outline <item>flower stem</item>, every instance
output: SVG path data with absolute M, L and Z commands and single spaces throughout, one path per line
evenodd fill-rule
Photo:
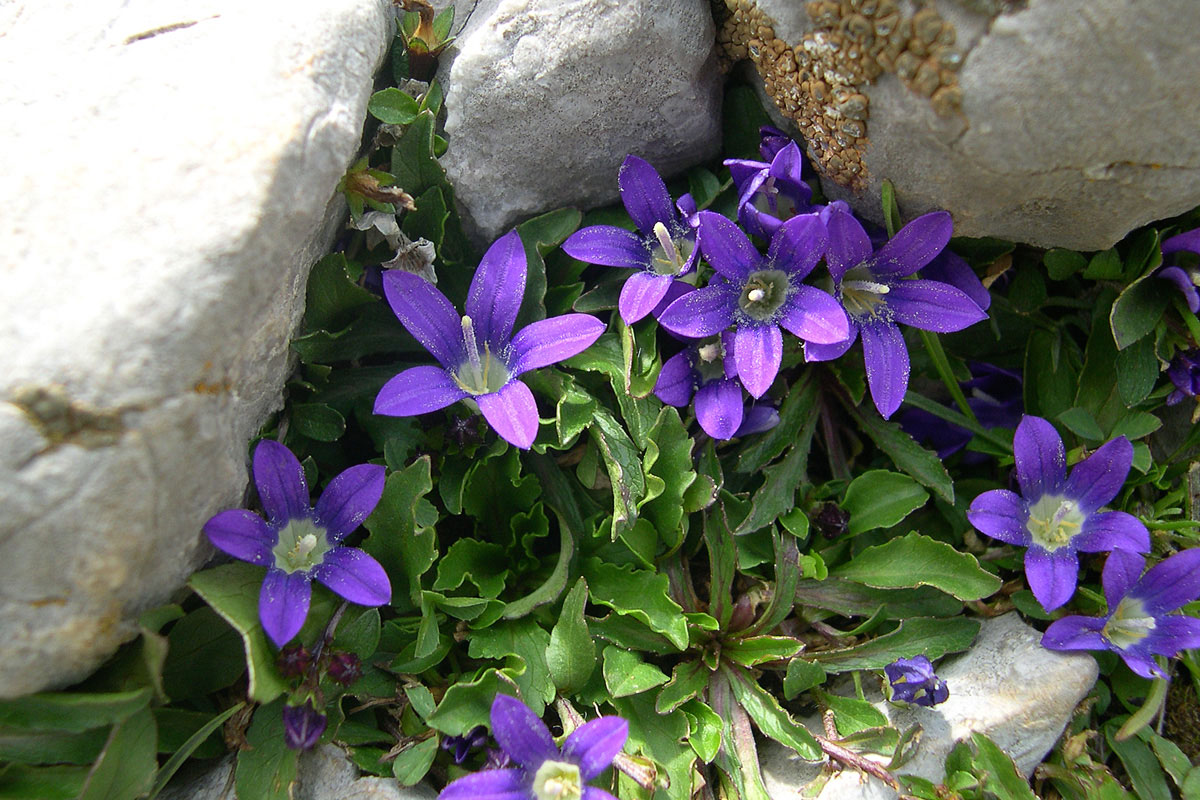
M 1155 679 L 1152 684 L 1149 692 L 1143 705 L 1127 719 L 1117 732 L 1115 736 L 1116 740 L 1123 741 L 1133 736 L 1143 728 L 1150 724 L 1153 718 L 1159 711 L 1165 701 L 1169 684 L 1168 680 L 1160 679 Z
M 932 360 L 937 371 L 942 380 L 962 414 L 978 425 L 978 420 L 969 405 L 957 381 L 954 377 L 947 357 L 938 337 L 931 332 L 922 330 L 920 331 L 923 343 Z

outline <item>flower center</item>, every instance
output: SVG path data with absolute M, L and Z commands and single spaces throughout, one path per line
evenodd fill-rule
M 762 212 L 768 213 L 781 221 L 785 221 L 796 215 L 797 209 L 793 199 L 787 195 L 780 192 L 777 186 L 775 177 L 768 177 L 759 189 L 753 201 L 755 208 Z
M 1102 635 L 1115 647 L 1124 650 L 1144 639 L 1156 626 L 1156 620 L 1151 616 L 1147 615 L 1142 601 L 1127 597 L 1120 601 L 1116 609 L 1102 630 Z
M 532 788 L 537 800 L 577 800 L 582 797 L 583 789 L 579 767 L 571 763 L 547 760 L 538 769 L 534 776 Z
M 486 341 L 481 354 L 473 327 L 473 322 L 469 316 L 464 315 L 461 322 L 467 359 L 453 375 L 456 384 L 465 391 L 477 396 L 497 392 L 508 383 L 509 375 L 507 366 L 501 358 L 491 353 L 489 345 Z
M 1086 516 L 1080 511 L 1076 502 L 1058 495 L 1045 495 L 1029 508 L 1029 517 L 1026 525 L 1035 543 L 1051 552 L 1068 544 L 1079 533 Z
M 316 525 L 312 520 L 305 518 L 291 519 L 278 533 L 278 541 L 272 552 L 275 558 L 275 566 L 288 573 L 305 572 L 321 564 L 324 556 L 331 548 L 325 530 Z
M 652 250 L 650 266 L 653 272 L 658 275 L 677 275 L 682 272 L 695 245 L 695 241 L 685 236 L 672 237 L 665 224 L 657 221 L 652 229 L 656 242 Z
M 776 269 L 768 269 L 752 272 L 743 287 L 739 300 L 739 309 L 752 319 L 760 322 L 771 320 L 787 298 L 790 286 L 787 273 Z
M 696 348 L 696 357 L 693 367 L 700 377 L 699 383 L 702 385 L 714 380 L 725 378 L 725 371 L 723 360 L 725 356 L 724 347 L 719 334 L 702 341 Z
M 872 280 L 870 273 L 863 269 L 849 270 L 841 285 L 842 301 L 847 313 L 856 318 L 882 316 L 886 307 L 885 295 L 891 290 L 888 285 Z

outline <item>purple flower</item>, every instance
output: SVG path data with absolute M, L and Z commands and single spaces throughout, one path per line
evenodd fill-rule
M 316 745 L 325 729 L 327 724 L 327 718 L 316 710 L 310 698 L 303 706 L 285 706 L 282 712 L 286 746 L 292 749 L 304 751 L 310 749 Z
M 545 724 L 517 699 L 497 694 L 490 711 L 492 732 L 503 751 L 517 766 L 513 768 L 493 769 L 465 776 L 449 784 L 440 794 L 438 800 L 557 800 L 561 798 L 580 798 L 584 800 L 615 800 L 611 794 L 603 790 L 585 785 L 603 772 L 621 750 L 628 735 L 628 722 L 618 717 L 600 717 L 579 727 L 567 737 L 561 750 L 556 746 Z
M 760 152 L 764 160 L 768 162 L 772 161 L 779 151 L 794 141 L 783 131 L 770 125 L 760 126 L 759 132 L 760 138 Z
M 692 271 L 698 258 L 695 224 L 695 204 L 690 196 L 681 197 L 678 208 L 674 207 L 662 177 L 649 163 L 631 154 L 625 158 L 617 176 L 623 204 L 641 234 L 608 225 L 591 226 L 575 232 L 561 246 L 571 257 L 590 263 L 637 270 L 623 285 L 618 304 L 621 317 L 628 325 L 649 315 L 664 297 L 675 278 Z
M 985 363 L 968 363 L 973 379 L 961 383 L 968 404 L 981 425 L 987 429 L 999 427 L 1010 428 L 1018 425 L 1023 413 L 1023 386 L 1021 374 Z M 928 442 L 935 448 L 939 458 L 944 459 L 964 448 L 973 436 L 971 432 L 919 408 L 909 407 L 903 411 L 899 420 L 902 428 L 917 440 Z M 982 456 L 978 452 L 967 455 Z
M 848 321 L 841 307 L 829 294 L 800 282 L 812 271 L 826 249 L 824 227 L 815 215 L 796 216 L 782 225 L 771 240 L 767 256 L 762 256 L 735 223 L 714 212 L 700 212 L 700 237 L 706 258 L 719 275 L 713 282 L 676 300 L 660 315 L 659 324 L 675 334 L 700 340 L 734 327 L 732 355 L 737 376 L 750 395 L 758 399 L 767 391 L 780 369 L 783 346 L 780 325 L 807 342 L 837 343 L 848 335 Z
M 365 606 L 379 606 L 391 600 L 390 580 L 380 563 L 360 549 L 340 546 L 340 542 L 369 516 L 379 501 L 384 487 L 385 467 L 368 464 L 353 466 L 336 476 L 325 489 L 314 508 L 310 507 L 308 488 L 300 462 L 285 446 L 269 439 L 259 442 L 253 457 L 253 477 L 266 518 L 242 509 L 219 512 L 202 527 L 214 546 L 237 559 L 268 567 L 260 592 L 259 613 L 265 633 L 279 647 L 298 634 L 307 616 L 311 595 L 310 581 L 316 579 L 349 601 Z
M 1200 549 L 1192 549 L 1175 554 L 1156 565 L 1143 575 L 1145 560 L 1142 556 L 1122 550 L 1113 550 L 1102 571 L 1102 582 L 1109 612 L 1105 618 L 1067 616 L 1052 623 L 1043 636 L 1042 645 L 1051 650 L 1110 650 L 1119 654 L 1133 672 L 1145 678 L 1168 677 L 1153 659 L 1156 654 L 1172 658 L 1181 650 L 1200 647 L 1200 620 L 1170 613 L 1200 596 Z
M 344 687 L 348 687 L 363 676 L 362 662 L 357 654 L 348 652 L 336 652 L 330 658 L 326 673 L 332 681 Z
M 1194 349 L 1189 351 L 1177 353 L 1166 371 L 1168 376 L 1176 388 L 1167 399 L 1167 405 L 1176 405 L 1187 397 L 1196 397 L 1200 390 L 1200 349 Z
M 1190 311 L 1195 314 L 1200 312 L 1200 292 L 1198 292 L 1195 272 L 1178 266 L 1164 266 L 1154 276 L 1171 282 L 1183 294 Z M 1162 243 L 1161 250 L 1164 256 L 1180 251 L 1186 251 L 1200 255 L 1200 228 L 1171 237 Z
M 947 212 L 931 212 L 911 221 L 876 252 L 863 226 L 843 205 L 832 205 L 821 213 L 827 222 L 829 245 L 826 261 L 835 284 L 836 294 L 850 317 L 850 335 L 836 344 L 815 343 L 805 346 L 806 361 L 828 361 L 842 356 L 861 333 L 868 384 L 872 399 L 884 419 L 889 417 L 899 408 L 907 388 L 910 367 L 906 344 L 897 323 L 935 332 L 957 332 L 987 317 L 985 312 L 961 289 L 937 280 L 908 278 L 931 262 L 947 245 L 954 226 Z
M 1043 418 L 1025 415 L 1016 429 L 1014 440 L 1015 469 L 1022 495 L 1006 490 L 991 490 L 976 497 L 968 511 L 968 519 L 980 531 L 998 540 L 1028 548 L 1025 558 L 1026 578 L 1035 597 L 1048 612 L 1061 606 L 1074 594 L 1078 575 L 1077 552 L 1102 552 L 1118 548 L 1147 553 L 1150 547 L 1149 532 L 1133 515 L 1118 511 L 1099 511 L 1118 494 L 1132 465 L 1133 447 L 1124 436 L 1109 441 L 1066 473 L 1064 445 L 1055 428 Z
M 655 395 L 666 404 L 682 408 L 690 403 L 694 393 L 696 418 L 703 430 L 714 439 L 731 439 L 742 423 L 744 413 L 741 388 L 737 381 L 732 359 L 727 357 L 727 350 L 732 348 L 732 334 L 723 333 L 693 343 L 664 363 L 654 388 Z
M 738 218 L 747 231 L 763 238 L 771 238 L 783 223 L 797 215 L 812 212 L 811 189 L 802 179 L 803 157 L 797 144 L 792 140 L 775 150 L 778 138 L 764 137 L 762 148 L 764 157 L 773 150 L 769 163 L 750 160 L 730 159 L 725 161 L 738 188 Z
M 572 314 L 540 320 L 513 334 L 512 329 L 523 299 L 526 277 L 526 256 L 519 236 L 514 230 L 497 240 L 486 252 L 472 280 L 465 305 L 466 314 L 460 317 L 445 296 L 422 278 L 407 272 L 390 271 L 383 276 L 386 299 L 405 328 L 440 362 L 440 366 L 420 366 L 407 369 L 388 381 L 377 395 L 374 410 L 377 414 L 402 417 L 432 412 L 470 397 L 489 424 L 503 439 L 524 450 L 532 446 L 539 424 L 538 410 L 530 389 L 517 379 L 522 373 L 564 360 L 587 349 L 606 328 L 597 318 L 582 314 Z
M 479 725 L 469 731 L 465 734 L 460 736 L 448 736 L 443 739 L 440 746 L 444 750 L 451 752 L 455 763 L 461 765 L 467 758 L 472 750 L 483 747 L 487 741 L 487 730 L 485 726 Z
M 944 702 L 948 699 L 949 693 L 947 684 L 935 674 L 933 666 L 929 659 L 922 654 L 911 659 L 901 658 L 884 667 L 890 690 L 890 700 L 897 702 L 905 702 L 928 707 Z

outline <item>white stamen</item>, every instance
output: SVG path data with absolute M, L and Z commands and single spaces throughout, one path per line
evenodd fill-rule
M 716 360 L 720 354 L 720 346 L 715 341 L 698 347 L 697 352 L 700 359 L 706 363 L 710 363 Z
M 843 288 L 848 288 L 852 290 L 864 291 L 876 294 L 885 294 L 889 293 L 890 289 L 888 285 L 872 281 L 864 280 L 850 280 L 842 282 Z
M 750 301 L 755 303 L 763 301 L 766 295 L 764 290 L 760 288 L 754 288 L 748 292 L 747 296 Z
M 318 542 L 316 537 L 313 533 L 309 533 L 298 539 L 296 546 L 296 551 L 299 558 L 303 559 L 308 557 L 310 553 L 314 550 Z
M 463 336 L 469 363 L 478 370 L 481 369 L 481 360 L 473 328 L 473 323 L 471 319 L 468 315 L 464 315 L 461 321 Z
M 653 232 L 659 244 L 667 258 L 674 262 L 678 260 L 675 244 L 671 237 L 669 232 L 664 223 L 660 222 L 656 222 L 653 228 Z

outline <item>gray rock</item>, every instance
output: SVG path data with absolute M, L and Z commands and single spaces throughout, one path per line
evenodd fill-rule
M 247 482 L 247 441 L 281 403 L 291 338 L 301 318 L 307 270 L 337 232 L 344 206 L 331 201 L 337 182 L 357 150 L 372 78 L 392 35 L 388 0 L 63 0 L 18 2 L 0 11 L 0 74 L 17 78 L 0 83 L 0 115 L 9 120 L 0 157 L 0 241 L 0 353 L 0 697 L 11 697 L 80 679 L 135 633 L 136 614 L 167 599 L 212 551 L 201 538 L 200 526 L 215 511 L 240 504 Z
M 714 155 L 719 142 L 720 76 L 713 51 L 714 28 L 707 0 L 481 0 L 457 5 L 466 25 L 442 59 L 438 74 L 446 93 L 448 151 L 442 161 L 455 188 L 467 228 L 480 243 L 492 240 L 521 219 L 562 205 L 595 206 L 617 199 L 616 173 L 626 154 L 640 155 L 668 176 Z
M 1041 647 L 1041 634 L 1023 622 L 1015 612 L 985 621 L 970 651 L 941 665 L 937 671 L 950 688 L 949 700 L 932 708 L 895 706 L 880 700 L 875 704 L 900 731 L 919 723 L 924 731 L 915 756 L 897 771 L 941 783 L 946 757 L 955 746 L 976 731 L 985 734 L 1012 758 L 1027 778 L 1048 753 L 1066 727 L 1075 707 L 1092 688 L 1099 673 L 1095 660 L 1087 653 L 1059 653 Z M 800 760 L 793 752 L 770 741 L 760 748 L 764 778 L 771 800 L 798 800 L 804 787 L 816 777 L 821 766 Z M 895 800 L 899 795 L 874 778 L 867 779 L 849 768 L 830 780 L 818 796 L 822 800 Z
M 428 786 L 402 787 L 395 780 L 376 777 L 360 777 L 359 771 L 342 750 L 331 744 L 326 744 L 301 755 L 294 794 L 295 800 L 433 800 L 437 794 Z M 234 785 L 235 758 L 231 754 L 210 765 L 195 765 L 176 776 L 160 795 L 161 800 L 238 800 Z
M 1200 142 L 1190 132 L 1200 127 L 1200 84 L 1194 78 L 1200 42 L 1178 31 L 1200 29 L 1200 5 L 1190 0 L 1027 0 L 936 0 L 931 6 L 952 31 L 953 44 L 917 48 L 923 55 L 910 58 L 902 72 L 920 70 L 934 51 L 962 59 L 959 69 L 918 71 L 903 83 L 886 55 L 866 70 L 884 69 L 873 82 L 855 80 L 842 66 L 823 85 L 829 99 L 816 107 L 843 125 L 834 88 L 844 85 L 868 98 L 864 138 L 848 145 L 848 153 L 860 152 L 867 177 L 854 192 L 826 178 L 822 182 L 828 195 L 849 200 L 860 213 L 879 221 L 879 185 L 886 177 L 896 185 L 901 209 L 908 218 L 940 207 L 952 212 L 959 235 L 1000 237 L 1047 247 L 1056 246 L 1087 250 L 1107 248 L 1141 224 L 1182 213 L 1200 203 Z M 774 35 L 791 46 L 808 39 L 818 64 L 834 58 L 814 36 L 840 37 L 840 53 L 858 52 L 843 34 L 863 18 L 851 19 L 849 11 L 819 27 L 794 0 L 757 0 L 755 7 L 775 20 Z M 794 88 L 781 63 L 759 60 L 771 80 L 786 88 Z M 898 5 L 890 0 L 833 0 L 831 8 Z M 869 33 L 873 40 L 855 39 L 864 53 L 881 48 L 885 39 Z M 900 21 L 910 19 L 917 4 L 899 0 Z M 812 92 L 798 88 L 801 104 Z M 818 133 L 809 140 L 830 140 Z

